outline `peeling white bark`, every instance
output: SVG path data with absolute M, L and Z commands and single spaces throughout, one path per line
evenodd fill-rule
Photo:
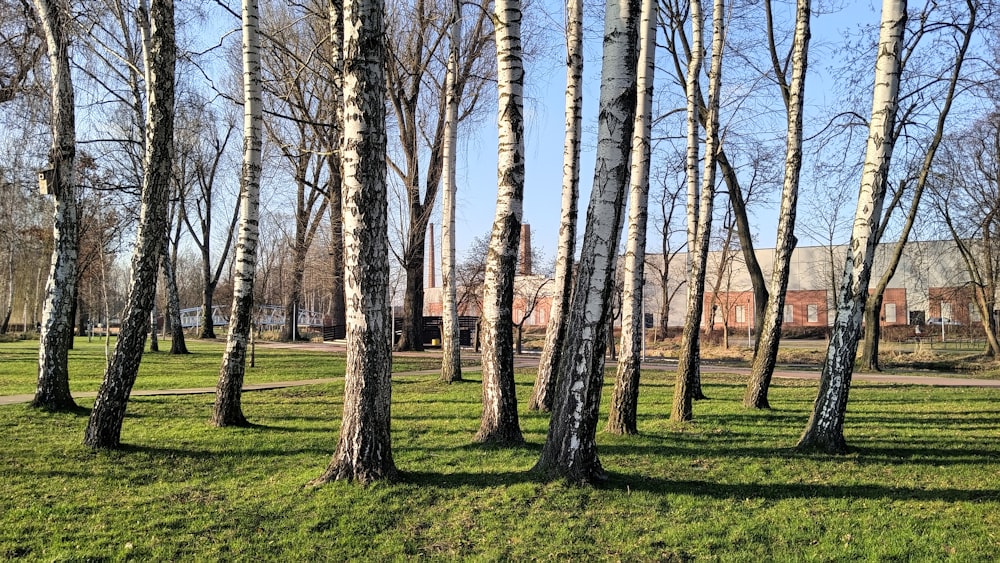
M 243 142 L 243 163 L 241 183 L 238 235 L 235 254 L 233 298 L 226 347 L 220 370 L 212 421 L 217 426 L 242 425 L 247 423 L 241 408 L 241 396 L 246 364 L 246 355 L 252 328 L 253 296 L 257 257 L 260 183 L 262 155 L 262 97 L 258 0 L 242 0 L 242 46 L 244 109 Z
M 498 190 L 496 211 L 486 263 L 482 318 L 482 343 L 483 411 L 476 441 L 512 444 L 523 442 L 518 420 L 513 369 L 513 324 L 512 315 L 515 273 L 521 224 L 524 182 L 524 162 L 523 71 L 520 33 L 521 15 L 521 0 L 498 0 L 495 4 L 494 19 L 498 69 Z
M 624 215 L 625 193 L 629 177 L 629 155 L 635 114 L 639 1 L 623 2 L 608 0 L 605 6 L 605 26 L 595 174 L 571 306 L 568 313 L 566 338 L 557 373 L 556 391 L 547 439 L 535 469 L 547 477 L 559 477 L 578 482 L 595 482 L 606 478 L 597 455 L 595 437 L 603 378 L 605 350 L 617 247 Z
M 819 392 L 809 421 L 798 444 L 801 449 L 820 449 L 834 453 L 846 452 L 843 425 L 869 282 L 876 240 L 874 234 L 880 220 L 886 189 L 888 168 L 892 155 L 900 73 L 900 61 L 906 17 L 906 0 L 883 0 L 878 53 L 875 66 L 875 82 L 867 148 L 853 230 L 839 293 L 839 303 L 821 376 Z
M 345 290 L 347 310 L 347 350 L 343 415 L 337 448 L 325 473 L 313 483 L 317 484 L 336 479 L 354 480 L 363 483 L 394 478 L 397 473 L 392 456 L 390 426 L 391 382 L 391 318 L 388 297 L 388 212 L 386 176 L 384 4 L 378 0 L 349 0 L 344 7 L 344 142 L 342 146 L 344 202 Z
M 568 0 L 566 6 L 567 73 L 564 148 L 560 223 L 555 276 L 556 291 L 553 297 L 543 350 L 534 387 L 529 403 L 529 410 L 551 411 L 555 381 L 554 372 L 558 366 L 566 330 L 566 320 L 572 288 L 578 210 L 582 111 L 583 39 L 583 0 Z
M 454 0 L 452 7 L 453 12 L 450 33 L 450 48 L 446 76 L 446 101 L 443 145 L 442 242 L 441 272 L 442 278 L 442 380 L 449 382 L 462 380 L 460 344 L 457 304 L 457 292 L 455 274 L 456 255 L 455 236 L 455 218 L 457 139 L 459 94 L 457 81 L 458 77 L 459 49 L 461 42 L 461 0 Z
M 170 190 L 173 159 L 174 99 L 174 70 L 176 59 L 173 0 L 152 0 L 149 7 L 148 48 L 146 52 L 146 128 L 143 179 L 139 224 L 131 266 L 132 274 L 118 339 L 96 399 L 85 433 L 84 443 L 94 448 L 117 448 L 120 443 L 120 435 L 129 396 L 137 375 L 149 326 L 148 319 L 155 296 L 155 278 L 167 233 L 167 207 Z
M 643 314 L 643 297 L 646 233 L 647 229 L 650 158 L 650 141 L 657 15 L 657 0 L 642 0 L 639 60 L 637 79 L 637 102 L 631 146 L 631 164 L 629 188 L 629 215 L 627 244 L 624 259 L 621 347 L 615 385 L 609 414 L 608 431 L 620 434 L 637 432 L 636 417 L 644 329 Z
M 760 325 L 759 345 L 752 362 L 751 373 L 743 402 L 744 406 L 754 408 L 769 408 L 768 391 L 777 356 L 787 287 L 791 268 L 791 257 L 797 241 L 794 234 L 802 154 L 802 119 L 809 38 L 810 0 L 798 0 L 792 51 L 792 76 L 787 88 L 786 106 L 787 112 L 787 129 L 785 167 L 770 291 L 763 321 Z M 776 72 L 781 70 L 775 65 Z
M 37 389 L 32 405 L 51 410 L 71 409 L 76 406 L 69 392 L 68 353 L 73 336 L 73 320 L 70 316 L 76 291 L 76 286 L 79 232 L 74 170 L 76 148 L 74 91 L 70 73 L 69 42 L 66 32 L 67 8 L 57 0 L 35 0 L 35 6 L 45 37 L 49 59 L 52 114 L 51 119 L 52 141 L 49 158 L 52 174 L 50 182 L 54 194 L 53 235 L 54 244 L 41 319 Z

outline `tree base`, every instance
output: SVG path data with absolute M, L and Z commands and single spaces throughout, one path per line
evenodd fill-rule
M 504 447 L 519 446 L 524 445 L 525 441 L 521 432 L 518 428 L 509 429 L 501 428 L 493 428 L 491 429 L 481 429 L 474 438 L 474 442 L 489 445 Z
M 803 435 L 795 447 L 795 451 L 806 453 L 822 453 L 834 455 L 842 455 L 847 454 L 849 450 L 845 439 L 842 434 L 832 435 L 826 434 L 822 434 L 816 431 L 810 431 Z
M 215 414 L 209 423 L 218 428 L 231 427 L 238 427 L 245 428 L 253 426 L 240 411 L 236 413 L 230 413 L 223 415 Z
M 570 467 L 566 467 L 557 463 L 544 463 L 540 461 L 530 472 L 544 481 L 561 480 L 568 484 L 578 486 L 589 486 L 598 487 L 608 482 L 609 476 L 602 466 L 599 460 L 595 458 L 591 463 L 574 465 Z
M 70 395 L 66 397 L 35 397 L 30 404 L 31 408 L 39 409 L 51 412 L 77 412 L 88 411 L 77 405 Z
M 400 475 L 395 466 L 369 468 L 342 462 L 331 464 L 321 476 L 307 483 L 307 486 L 313 487 L 320 486 L 335 481 L 344 481 L 355 482 L 364 486 L 378 482 L 395 482 Z

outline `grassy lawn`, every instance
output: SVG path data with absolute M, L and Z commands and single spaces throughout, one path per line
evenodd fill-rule
M 6 445 L 0 452 L 0 558 L 24 557 L 31 560 L 377 560 L 419 558 L 446 559 L 669 560 L 996 560 L 1000 545 L 1000 391 L 855 384 L 847 419 L 847 438 L 855 450 L 848 456 L 799 455 L 789 450 L 804 425 L 815 394 L 815 382 L 778 381 L 772 392 L 773 411 L 751 412 L 741 409 L 742 382 L 733 376 L 711 376 L 704 387 L 711 400 L 695 403 L 695 422 L 677 426 L 664 419 L 671 400 L 672 374 L 644 374 L 638 438 L 598 434 L 600 458 L 612 477 L 606 487 L 594 489 L 538 481 L 529 473 L 544 439 L 548 417 L 522 410 L 521 425 L 529 445 L 512 450 L 472 445 L 480 411 L 479 381 L 443 385 L 432 376 L 396 376 L 393 391 L 393 448 L 402 481 L 363 488 L 343 482 L 312 489 L 304 485 L 323 471 L 336 445 L 343 379 L 317 386 L 244 394 L 244 411 L 257 426 L 245 429 L 216 429 L 208 426 L 211 396 L 137 397 L 131 401 L 122 436 L 123 451 L 95 453 L 81 445 L 85 415 L 36 412 L 23 405 L 0 407 L 0 425 Z M 281 380 L 335 371 L 327 354 L 295 355 L 300 372 L 274 374 Z M 523 405 L 529 395 L 533 373 L 519 371 L 517 393 Z M 186 362 L 186 372 L 206 369 L 210 381 L 218 366 L 206 360 L 205 369 Z
M 188 339 L 187 345 L 191 355 L 171 355 L 166 352 L 169 348 L 169 341 L 160 341 L 161 352 L 144 354 L 135 389 L 168 389 L 215 387 L 225 345 L 225 340 L 211 341 Z M 250 384 L 294 380 L 342 377 L 344 372 L 343 353 L 327 353 L 291 348 L 271 348 L 260 344 L 256 349 L 256 367 L 248 369 L 245 383 Z M 0 343 L 0 395 L 27 394 L 35 392 L 37 378 L 38 344 L 37 339 Z M 105 360 L 104 343 L 98 339 L 77 338 L 69 356 L 70 386 L 72 391 L 97 391 L 103 379 Z M 394 371 L 407 371 L 440 368 L 440 361 L 429 358 L 395 357 L 393 367 Z

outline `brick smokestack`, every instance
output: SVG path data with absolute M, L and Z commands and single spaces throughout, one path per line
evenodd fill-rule
M 436 261 L 435 250 L 434 227 L 434 223 L 429 223 L 429 237 L 428 250 L 426 254 L 428 264 L 427 268 L 428 270 L 426 287 L 431 288 L 436 287 Z
M 532 254 L 530 234 L 530 225 L 526 224 L 522 224 L 521 228 L 520 243 L 520 275 L 528 276 L 532 275 Z

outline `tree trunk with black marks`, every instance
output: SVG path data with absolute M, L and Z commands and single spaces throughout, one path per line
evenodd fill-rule
M 768 393 L 777 358 L 780 340 L 787 286 L 790 275 L 792 254 L 798 241 L 794 234 L 802 156 L 802 125 L 809 39 L 810 35 L 810 0 L 797 0 L 796 21 L 791 54 L 792 74 L 790 82 L 786 83 L 778 60 L 773 32 L 769 40 L 775 72 L 778 77 L 787 111 L 787 129 L 785 167 L 770 291 L 766 305 L 763 321 L 758 324 L 758 343 L 751 365 L 751 372 L 742 405 L 749 408 L 770 408 Z M 770 16 L 770 0 L 765 5 Z
M 170 192 L 173 159 L 174 93 L 174 69 L 176 58 L 173 0 L 151 0 L 147 16 L 141 5 L 139 17 L 148 20 L 148 49 L 145 57 L 147 84 L 147 119 L 143 180 L 139 225 L 131 265 L 132 274 L 118 339 L 96 399 L 85 433 L 84 444 L 94 448 L 117 448 L 120 444 L 120 435 L 129 396 L 139 368 L 149 325 L 148 320 L 155 296 L 155 279 L 167 231 L 167 205 Z
M 560 224 L 555 276 L 556 291 L 551 303 L 550 316 L 536 378 L 529 402 L 529 409 L 547 412 L 552 408 L 555 379 L 554 374 L 559 364 L 565 333 L 572 288 L 575 253 L 579 193 L 580 153 L 582 126 L 583 24 L 583 0 L 567 0 L 566 8 L 567 74 L 562 190 Z
M 520 29 L 522 16 L 520 0 L 500 0 L 495 3 L 494 19 L 498 70 L 498 191 L 496 212 L 491 235 L 485 271 L 482 319 L 482 351 L 483 411 L 476 441 L 504 445 L 513 445 L 524 443 L 518 420 L 513 361 L 513 295 L 520 236 L 524 182 L 524 163 L 523 72 Z
M 386 177 L 384 4 L 379 0 L 349 0 L 344 7 L 344 73 L 345 123 L 343 151 L 344 188 L 345 286 L 347 302 L 347 350 L 343 415 L 337 448 L 326 471 L 313 484 L 343 479 L 365 484 L 379 480 L 392 480 L 397 474 L 391 451 L 390 415 L 391 393 L 391 336 L 392 322 L 388 297 L 388 211 Z
M 605 5 L 605 25 L 598 128 L 599 133 L 593 185 L 572 299 L 572 306 L 568 311 L 566 339 L 556 374 L 556 389 L 548 434 L 534 471 L 546 478 L 560 478 L 577 483 L 599 483 L 607 478 L 597 454 L 595 439 L 604 374 L 605 352 L 610 320 L 609 312 L 614 285 L 614 271 L 618 246 L 625 210 L 625 194 L 629 179 L 629 158 L 636 107 L 636 84 L 639 18 L 639 1 L 619 2 L 608 0 Z
M 442 356 L 441 379 L 448 383 L 462 380 L 460 336 L 458 320 L 456 279 L 455 274 L 456 255 L 455 238 L 455 199 L 457 190 L 455 169 L 457 162 L 457 136 L 459 95 L 457 82 L 459 47 L 461 40 L 461 1 L 454 0 L 452 7 L 452 20 L 450 28 L 450 46 L 446 78 L 446 102 L 443 156 L 442 225 L 442 247 L 441 266 L 442 288 Z
M 656 26 L 658 13 L 656 0 L 642 0 L 637 83 L 637 105 L 632 136 L 628 236 L 624 259 L 621 346 L 614 389 L 609 409 L 607 431 L 616 434 L 636 434 L 640 373 L 643 349 L 644 327 L 643 295 L 649 183 L 651 114 L 655 65 Z
M 798 450 L 818 450 L 830 453 L 846 453 L 847 445 L 843 433 L 843 426 L 870 277 L 876 239 L 873 235 L 880 221 L 886 190 L 888 169 L 892 154 L 906 14 L 906 0 L 884 0 L 877 60 L 875 64 L 875 85 L 867 148 L 853 230 L 839 293 L 839 303 L 821 375 L 819 392 L 810 418 L 797 446 Z
M 52 411 L 70 410 L 76 407 L 69 388 L 68 351 L 71 347 L 73 335 L 73 320 L 70 315 L 75 295 L 79 238 L 79 231 L 74 170 L 76 148 L 74 90 L 70 70 L 68 26 L 70 17 L 64 4 L 57 0 L 35 0 L 35 9 L 45 36 L 49 60 L 52 113 L 51 117 L 52 143 L 49 156 L 50 173 L 49 184 L 54 197 L 53 234 L 54 242 L 50 270 L 46 286 L 41 322 L 37 389 L 31 406 Z
M 241 397 L 247 359 L 248 345 L 252 338 L 254 293 L 259 232 L 259 206 L 262 151 L 262 92 L 260 50 L 259 9 L 257 0 L 242 0 L 242 48 L 244 111 L 242 172 L 238 231 L 235 257 L 233 299 L 230 314 L 226 349 L 222 361 L 211 422 L 216 426 L 246 426 L 248 422 L 242 410 Z
M 670 420 L 685 421 L 692 419 L 692 401 L 700 392 L 700 328 L 703 306 L 706 266 L 709 248 L 715 188 L 715 180 L 719 122 L 719 93 L 721 84 L 722 52 L 724 37 L 724 1 L 715 0 L 713 7 L 713 35 L 711 67 L 709 78 L 704 171 L 697 207 L 691 194 L 697 185 L 697 166 L 698 146 L 697 121 L 699 87 L 692 75 L 700 72 L 701 10 L 699 1 L 691 0 L 691 17 L 695 44 L 688 70 L 688 143 L 687 172 L 689 188 L 688 210 L 689 264 L 688 300 Z

